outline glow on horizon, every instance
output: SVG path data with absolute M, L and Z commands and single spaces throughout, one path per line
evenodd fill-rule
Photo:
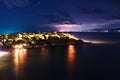
M 0 33 L 7 33 L 11 34 L 12 33 L 21 32 L 21 30 L 11 29 L 5 29 L 7 30 L 0 31 Z
M 94 44 L 111 44 L 115 42 L 105 41 L 93 40 L 82 40 L 85 42 L 90 42 Z
M 74 29 L 78 27 L 78 29 L 80 25 L 76 24 L 55 24 L 57 25 L 53 25 L 59 30 L 57 31 L 64 32 L 69 32 L 75 30 L 77 29 Z
M 90 29 L 91 30 L 95 28 L 96 27 L 92 25 L 92 28 L 91 26 L 90 28 L 91 24 L 54 24 L 50 26 L 54 26 L 59 32 L 79 32 L 88 31 L 88 33 Z M 87 27 L 88 26 L 90 27 Z
M 108 31 L 110 29 L 115 29 L 111 27 L 108 29 L 109 26 L 107 25 L 115 24 L 119 22 L 120 22 L 120 20 L 111 20 L 113 21 L 99 22 L 87 22 L 80 24 L 81 23 L 75 24 L 69 24 L 71 23 L 65 24 L 54 24 L 56 23 L 52 24 L 48 24 L 46 25 L 54 28 L 58 31 L 61 32 L 102 32 L 100 31 L 94 30 L 97 29 L 106 30 L 107 27 Z M 117 26 L 116 28 L 118 28 Z

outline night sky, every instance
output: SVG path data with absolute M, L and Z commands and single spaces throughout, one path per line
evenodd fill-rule
M 84 32 L 91 32 L 105 30 L 120 30 L 120 0 L 0 0 L 0 33 L 9 33 L 13 32 L 30 31 L 61 31 Z

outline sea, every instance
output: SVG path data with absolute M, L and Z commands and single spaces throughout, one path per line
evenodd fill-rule
M 76 37 L 77 37 L 87 42 L 92 42 L 92 44 L 86 44 L 80 45 L 82 44 L 70 45 L 58 45 L 38 48 L 28 49 L 16 49 L 0 50 L 0 80 L 120 80 L 120 33 L 87 33 L 83 32 L 85 33 L 70 33 L 72 34 Z

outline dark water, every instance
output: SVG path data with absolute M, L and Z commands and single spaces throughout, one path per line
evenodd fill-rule
M 119 43 L 120 45 L 120 33 L 100 33 L 102 32 L 98 33 L 92 32 L 94 33 L 91 32 L 87 32 L 89 33 L 82 32 L 84 33 L 71 33 L 73 34 L 77 37 L 84 39 L 82 40 L 93 41 L 99 42 L 103 43 L 101 42 L 105 43 L 103 42 L 107 43 L 111 43 L 118 44 Z
M 120 80 L 120 45 L 119 43 L 117 44 L 110 43 L 108 44 L 100 44 L 80 45 L 74 45 L 58 46 L 46 47 L 34 49 L 25 49 L 19 50 L 17 49 L 4 51 L 0 51 L 0 80 Z M 110 34 L 109 34 L 104 37 L 100 39 L 99 36 L 100 36 L 104 35 L 98 34 L 95 39 L 104 41 L 106 37 L 107 38 L 112 39 L 112 37 L 118 37 L 120 36 L 120 35 L 111 36 Z M 118 38 L 116 39 L 111 40 L 111 42 L 119 42 L 119 41 Z M 82 36 L 83 34 L 78 33 L 76 36 Z M 85 35 L 87 36 L 94 35 L 92 34 L 88 34 L 90 35 Z M 85 37 L 89 39 L 91 38 L 89 37 Z M 105 32 L 104 36 L 106 34 Z

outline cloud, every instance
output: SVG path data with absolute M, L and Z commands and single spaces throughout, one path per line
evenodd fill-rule
M 101 14 L 105 13 L 105 10 L 98 8 L 80 8 L 82 9 L 78 9 L 80 13 L 87 14 Z
M 71 16 L 68 12 L 64 11 L 58 11 L 58 15 L 65 18 L 71 18 Z
M 9 8 L 16 7 L 22 7 L 28 5 L 29 1 L 30 0 L 0 0 L 2 2 Z
M 49 14 L 43 15 L 41 16 L 45 19 L 47 19 L 48 23 L 53 24 L 77 24 L 77 23 L 69 13 L 64 11 L 60 11 L 60 12 L 55 13 L 57 14 Z
M 113 15 L 111 16 L 107 16 L 101 17 L 102 19 L 109 20 L 120 20 L 120 15 Z
M 120 30 L 120 28 L 115 27 L 117 28 L 110 27 L 112 28 L 98 28 L 92 29 L 89 31 L 94 32 L 119 32 Z
M 117 16 L 112 17 L 114 16 L 110 17 L 113 19 L 111 20 L 104 20 L 99 17 L 99 20 L 97 17 L 97 19 L 89 17 L 89 15 L 87 19 L 84 19 L 85 16 L 82 16 L 81 20 L 74 18 L 73 19 L 74 15 L 69 15 L 71 14 L 65 11 L 59 11 L 55 14 L 48 14 L 41 16 L 49 22 L 47 25 L 44 26 L 51 26 L 49 27 L 54 28 L 59 31 L 89 31 L 91 32 L 95 30 L 96 29 L 101 29 L 110 28 L 114 28 L 118 27 L 119 24 L 117 23 L 120 23 L 119 17 L 118 16 L 116 17 Z M 102 12 L 95 10 L 96 12 L 93 13 L 95 14 L 102 13 Z M 80 16 L 81 18 L 81 15 Z M 118 25 L 115 25 L 116 24 Z
M 94 22 L 81 24 L 75 24 L 77 25 L 73 24 L 66 24 L 62 25 L 58 24 L 50 25 L 55 27 L 60 31 L 78 31 L 76 32 L 80 31 L 85 32 L 83 31 L 87 32 L 91 32 L 96 30 L 94 29 L 99 29 L 103 30 L 108 29 L 114 29 L 119 28 L 120 22 L 120 20 L 111 20 L 113 21 L 109 21 L 98 23 Z

